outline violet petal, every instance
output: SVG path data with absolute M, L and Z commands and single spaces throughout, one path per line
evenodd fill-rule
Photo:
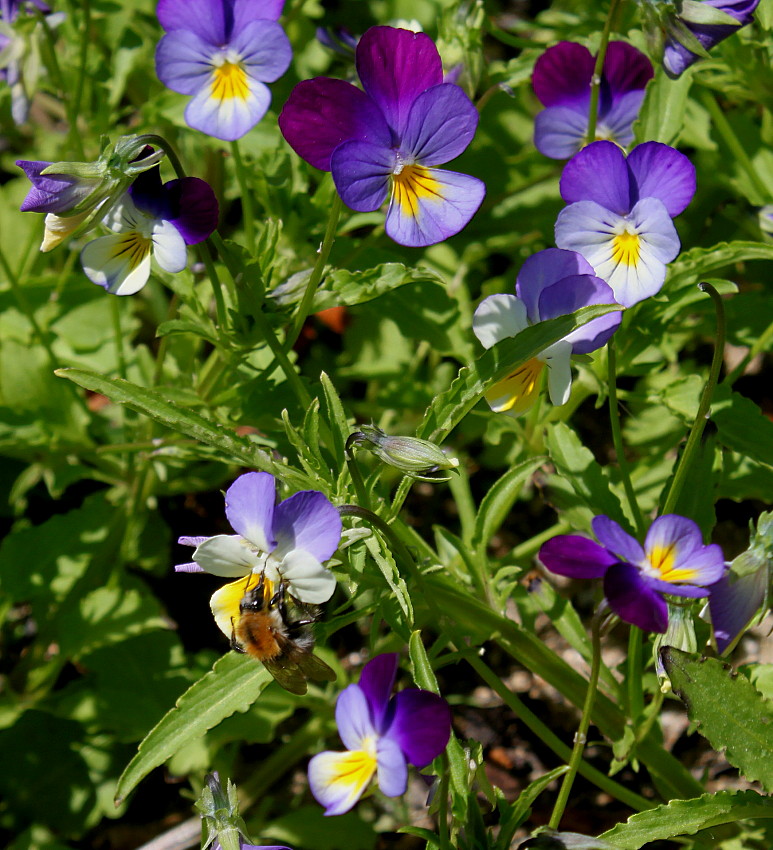
M 451 732 L 451 712 L 447 702 L 441 697 L 428 691 L 410 688 L 402 691 L 396 695 L 394 715 L 386 735 L 398 743 L 408 762 L 420 768 L 426 766 L 446 748 Z
M 364 666 L 360 675 L 359 686 L 364 693 L 370 707 L 374 726 L 379 733 L 383 731 L 382 726 L 398 668 L 398 653 L 385 653 L 375 657 Z
M 616 563 L 609 568 L 604 578 L 604 593 L 613 611 L 625 621 L 648 632 L 662 633 L 666 631 L 668 623 L 667 603 L 652 587 L 640 571 L 636 567 L 626 563 Z
M 657 142 L 646 142 L 635 147 L 628 156 L 627 163 L 636 187 L 636 195 L 632 200 L 634 204 L 640 198 L 653 197 L 659 199 L 665 206 L 672 218 L 682 212 L 691 201 L 696 189 L 696 169 L 686 156 L 668 145 Z
M 601 546 L 587 538 L 576 535 L 559 535 L 545 542 L 539 550 L 538 559 L 551 572 L 577 579 L 592 579 L 602 577 L 618 559 Z
M 410 110 L 400 145 L 400 153 L 409 156 L 422 165 L 431 166 L 443 164 L 459 156 L 471 142 L 477 128 L 479 117 L 478 111 L 462 89 L 453 84 L 442 84 L 425 91 L 416 98 Z
M 585 147 L 570 160 L 564 168 L 560 181 L 561 196 L 567 204 L 587 200 L 594 201 L 603 207 L 623 216 L 629 212 L 633 204 L 629 188 L 629 173 L 624 155 L 618 146 L 608 141 L 597 141 Z
M 239 476 L 225 493 L 226 515 L 230 524 L 239 535 L 264 553 L 272 552 L 277 544 L 273 529 L 273 522 L 275 507 L 276 486 L 274 477 L 267 472 L 252 472 Z
M 276 540 L 275 558 L 280 558 L 294 550 L 302 550 L 311 554 L 321 563 L 329 559 L 337 548 L 341 538 L 342 524 L 339 513 L 323 493 L 316 491 L 300 491 L 279 504 L 274 511 L 272 533 Z

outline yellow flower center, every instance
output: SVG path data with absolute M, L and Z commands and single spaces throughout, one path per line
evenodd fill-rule
M 246 73 L 241 63 L 234 63 L 226 61 L 214 68 L 214 76 L 211 84 L 212 88 L 211 97 L 220 101 L 236 98 L 245 101 L 249 95 L 249 90 Z
M 689 583 L 697 578 L 697 574 L 695 570 L 682 568 L 675 570 L 674 565 L 676 555 L 675 548 L 675 544 L 664 546 L 654 546 L 647 554 L 647 558 L 652 568 L 658 572 L 661 580 L 672 583 L 687 582 Z
M 621 263 L 629 266 L 638 264 L 640 253 L 640 238 L 637 233 L 625 232 L 615 235 L 613 242 L 612 259 L 619 264 Z
M 495 412 L 508 412 L 514 415 L 519 415 L 530 409 L 534 404 L 539 391 L 541 375 L 545 365 L 543 361 L 536 358 L 532 358 L 522 365 L 506 378 L 492 386 L 485 394 L 486 399 Z
M 136 230 L 133 230 L 119 235 L 112 250 L 112 254 L 114 258 L 120 258 L 128 263 L 130 270 L 133 271 L 139 266 L 152 250 L 152 239 Z
M 393 187 L 394 199 L 401 209 L 403 214 L 415 217 L 418 213 L 419 199 L 431 199 L 442 200 L 438 182 L 432 177 L 430 169 L 417 165 L 402 165 L 393 174 Z

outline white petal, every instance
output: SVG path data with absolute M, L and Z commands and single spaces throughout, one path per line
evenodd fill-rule
M 193 553 L 193 560 L 207 572 L 217 576 L 228 577 L 245 576 L 262 563 L 258 555 L 243 538 L 236 535 L 217 535 L 204 541 Z
M 187 250 L 185 242 L 181 234 L 171 222 L 158 220 L 153 224 L 152 235 L 154 256 L 159 266 L 166 271 L 172 273 L 181 272 L 187 265 Z
M 473 331 L 485 349 L 490 348 L 496 343 L 506 338 L 513 337 L 523 330 L 528 324 L 526 308 L 523 302 L 515 296 L 507 294 L 495 294 L 484 299 L 475 311 L 473 318 Z
M 117 295 L 131 295 L 140 290 L 146 283 L 150 273 L 151 241 L 136 230 L 124 233 L 100 237 L 86 244 L 81 252 L 80 258 L 86 276 L 94 283 Z
M 134 204 L 129 194 L 125 193 L 103 219 L 103 224 L 115 233 L 121 233 L 133 230 L 138 230 L 146 235 L 150 235 L 150 230 L 153 220 L 139 211 Z
M 303 550 L 295 549 L 285 556 L 279 568 L 279 572 L 288 583 L 288 589 L 291 595 L 300 601 L 312 604 L 318 604 L 328 601 L 333 594 L 336 584 L 336 580 L 333 574 L 327 569 L 311 554 Z
M 540 355 L 540 359 L 543 359 L 548 367 L 548 389 L 551 402 L 557 406 L 565 404 L 570 397 L 572 384 L 571 363 L 572 344 L 565 340 L 561 340 L 551 346 Z

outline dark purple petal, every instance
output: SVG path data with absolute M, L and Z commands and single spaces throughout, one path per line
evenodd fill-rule
M 273 519 L 273 532 L 277 541 L 276 557 L 279 558 L 288 552 L 299 549 L 312 554 L 320 563 L 329 559 L 337 548 L 341 537 L 342 525 L 339 513 L 323 493 L 316 491 L 300 491 L 276 506 Z
M 60 213 L 70 211 L 93 190 L 96 181 L 79 178 L 69 175 L 41 175 L 41 171 L 52 164 L 46 161 L 28 161 L 20 160 L 15 162 L 24 172 L 33 185 L 21 205 L 20 211 L 29 211 L 45 213 Z
M 606 516 L 600 515 L 593 519 L 591 525 L 593 532 L 602 545 L 611 552 L 618 556 L 618 559 L 634 564 L 642 564 L 645 558 L 644 551 L 638 541 L 622 529 L 618 523 Z
M 648 632 L 662 633 L 666 631 L 668 623 L 668 612 L 666 602 L 651 586 L 644 575 L 635 567 L 626 563 L 617 563 L 609 568 L 604 578 L 604 593 L 613 611 L 625 621 Z
M 342 142 L 358 140 L 386 147 L 391 146 L 391 134 L 383 116 L 374 102 L 363 92 L 347 82 L 323 77 L 318 77 L 301 83 L 294 88 L 279 117 L 279 126 L 285 138 L 298 155 L 320 170 L 331 171 L 330 159 L 333 152 Z
M 402 137 L 413 102 L 422 92 L 443 82 L 442 62 L 434 42 L 425 34 L 384 26 L 378 26 L 367 29 L 356 47 L 356 64 L 358 73 L 366 92 L 378 106 L 395 135 L 394 141 L 398 144 Z
M 648 584 L 655 590 L 661 593 L 688 598 L 704 598 L 709 596 L 709 589 L 702 587 L 698 587 L 686 584 L 675 584 L 670 582 L 648 577 Z
M 541 318 L 545 320 L 573 312 L 581 307 L 598 304 L 616 304 L 613 291 L 605 281 L 590 275 L 574 275 L 563 279 L 542 291 L 539 297 L 539 311 Z M 618 328 L 622 318 L 622 312 L 614 312 L 592 320 L 566 336 L 564 340 L 572 344 L 572 354 L 586 354 L 596 350 L 604 345 Z
M 155 166 L 139 174 L 130 186 L 128 191 L 135 206 L 144 213 L 154 218 L 168 218 L 172 211 L 162 186 L 159 166 Z
M 374 727 L 381 733 L 384 719 L 398 668 L 398 653 L 387 653 L 376 656 L 364 666 L 360 676 L 359 685 L 366 697 L 373 719 Z
M 534 124 L 534 144 L 537 150 L 545 156 L 555 159 L 568 159 L 581 149 L 585 143 L 588 127 L 588 104 L 579 100 L 576 104 L 548 107 L 536 116 Z
M 420 768 L 428 764 L 444 750 L 449 740 L 451 729 L 451 712 L 447 702 L 441 697 L 428 691 L 416 689 L 406 689 L 397 694 L 394 700 L 395 706 L 391 724 L 385 734 L 398 743 L 408 762 Z
M 218 202 L 213 190 L 206 181 L 195 177 L 186 177 L 166 183 L 163 188 L 172 211 L 172 216 L 168 219 L 179 231 L 188 245 L 197 244 L 210 236 L 217 227 L 219 214 Z
M 766 587 L 768 580 L 768 567 L 764 564 L 761 569 L 737 579 L 733 583 L 727 575 L 711 586 L 709 606 L 718 652 L 722 653 L 731 645 L 761 607 L 765 599 Z
M 339 694 L 336 704 L 335 714 L 339 735 L 347 750 L 359 750 L 365 748 L 368 740 L 378 735 L 378 728 L 374 724 L 371 710 L 365 694 L 361 687 L 355 683 L 347 687 Z
M 380 737 L 377 743 L 377 774 L 379 789 L 385 796 L 392 797 L 399 796 L 406 792 L 408 775 L 406 758 L 398 742 L 389 737 Z
M 629 185 L 629 174 L 624 154 L 617 145 L 608 141 L 596 141 L 586 147 L 575 155 L 565 166 L 560 181 L 560 190 L 562 198 L 567 204 L 587 200 L 596 202 L 603 207 L 620 215 L 626 215 L 633 205 Z
M 602 577 L 618 559 L 597 543 L 579 535 L 559 535 L 543 544 L 538 554 L 539 561 L 551 572 L 577 579 L 592 579 Z
M 571 42 L 561 42 L 544 52 L 535 63 L 532 84 L 536 95 L 544 106 L 566 105 L 582 99 L 588 100 L 595 59 L 584 46 Z
M 657 142 L 647 142 L 635 147 L 628 156 L 627 164 L 633 178 L 635 189 L 634 204 L 639 198 L 653 197 L 662 201 L 672 218 L 682 212 L 690 202 L 695 192 L 696 184 L 696 169 L 686 156 L 668 145 Z
M 352 209 L 362 212 L 368 212 L 378 209 L 386 199 L 389 187 L 389 180 L 396 163 L 396 154 L 390 147 L 359 141 L 348 141 L 338 146 L 330 159 L 330 166 L 336 187 L 344 203 Z
M 532 255 L 523 263 L 516 279 L 516 295 L 524 302 L 530 322 L 535 323 L 547 318 L 539 312 L 539 297 L 543 290 L 564 278 L 577 275 L 594 275 L 593 267 L 577 252 L 551 248 L 543 250 Z
M 477 128 L 479 117 L 478 111 L 461 88 L 451 84 L 441 84 L 421 93 L 413 103 L 400 144 L 400 153 L 423 165 L 430 166 L 443 164 L 459 156 L 471 142 Z
M 648 82 L 654 75 L 653 67 L 649 59 L 640 51 L 628 43 L 619 41 L 611 41 L 608 46 L 604 64 L 603 74 L 609 85 L 610 95 L 614 103 L 619 96 L 635 90 L 643 90 Z
M 272 528 L 274 519 L 276 490 L 275 478 L 267 472 L 253 472 L 239 476 L 225 493 L 226 515 L 230 524 L 239 535 L 265 553 L 273 551 L 277 544 Z
M 159 0 L 156 10 L 157 16 L 162 27 L 168 32 L 178 30 L 185 30 L 193 32 L 200 38 L 212 45 L 219 46 L 227 42 L 226 19 L 226 7 L 232 5 L 223 1 L 215 2 L 211 0 Z

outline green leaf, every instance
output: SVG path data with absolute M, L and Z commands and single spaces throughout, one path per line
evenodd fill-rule
M 576 495 L 593 514 L 605 514 L 625 527 L 630 525 L 624 513 L 619 499 L 612 490 L 602 468 L 595 459 L 591 451 L 583 446 L 577 434 L 566 424 L 560 422 L 549 427 L 547 437 L 547 445 L 550 456 L 560 474 L 569 481 Z
M 515 831 L 526 820 L 529 815 L 532 804 L 549 784 L 563 775 L 569 769 L 567 764 L 556 768 L 532 782 L 523 790 L 513 804 L 500 803 L 500 832 L 494 845 L 494 850 L 506 850 L 510 848 Z
M 327 374 L 323 371 L 320 375 L 320 382 L 323 388 L 322 411 L 331 431 L 333 442 L 331 448 L 339 470 L 345 466 L 345 444 L 351 430 L 338 392 Z
M 439 686 L 421 638 L 421 633 L 418 629 L 412 632 L 409 642 L 409 653 L 413 670 L 413 675 L 414 681 L 419 688 L 439 694 Z
M 717 388 L 711 408 L 711 418 L 718 430 L 718 439 L 723 445 L 756 461 L 773 466 L 773 422 L 763 414 L 759 406 L 749 399 L 735 392 L 731 392 L 726 386 L 721 385 Z
M 137 754 L 125 769 L 118 782 L 115 795 L 116 804 L 120 803 L 152 769 L 162 764 L 184 746 L 236 711 L 246 711 L 260 695 L 264 688 L 273 680 L 266 668 L 245 656 L 230 652 L 217 661 L 210 672 L 188 689 L 141 743 Z
M 413 607 L 405 581 L 401 576 L 391 553 L 387 548 L 382 549 L 380 542 L 374 537 L 369 537 L 364 541 L 367 548 L 392 592 L 393 596 L 399 604 L 405 622 L 410 629 L 413 623 Z
M 511 468 L 504 473 L 485 494 L 478 509 L 473 536 L 473 550 L 486 546 L 498 529 L 517 498 L 524 484 L 534 472 L 548 459 L 544 457 L 536 457 L 522 462 Z
M 659 67 L 653 79 L 647 84 L 645 96 L 638 118 L 633 127 L 636 144 L 648 141 L 656 141 L 673 145 L 678 139 L 683 128 L 687 99 L 692 80 L 691 73 L 684 73 L 676 80 L 669 79 L 664 70 Z
M 773 799 L 761 795 L 754 791 L 722 791 L 688 800 L 677 800 L 634 815 L 624 824 L 619 824 L 599 837 L 609 841 L 622 850 L 637 850 L 651 842 L 683 835 L 692 835 L 701 830 L 746 819 L 773 817 Z
M 599 305 L 584 307 L 572 314 L 555 318 L 527 328 L 516 336 L 503 340 L 483 353 L 476 361 L 460 370 L 458 376 L 447 390 L 435 398 L 428 408 L 415 436 L 438 443 L 442 442 L 489 388 L 545 349 L 587 322 L 611 312 L 619 311 L 619 305 Z
M 329 308 L 342 305 L 351 306 L 368 302 L 397 288 L 410 284 L 429 282 L 442 285 L 446 282 L 433 271 L 427 268 L 411 268 L 399 263 L 386 263 L 365 270 L 351 271 L 340 269 L 334 271 L 326 277 L 322 288 L 315 295 L 312 312 L 316 312 Z
M 225 427 L 206 419 L 198 414 L 180 407 L 165 398 L 160 391 L 139 386 L 120 378 L 107 378 L 89 371 L 74 369 L 58 369 L 55 373 L 89 390 L 103 394 L 112 400 L 148 416 L 171 429 L 187 435 L 222 451 L 228 458 L 245 465 L 274 474 L 287 483 L 300 487 L 308 487 L 312 483 L 307 476 L 289 467 L 274 462 L 266 452 L 258 448 L 253 441 L 238 436 Z
M 666 647 L 660 654 L 674 690 L 686 704 L 690 720 L 698 724 L 698 731 L 705 736 L 716 750 L 724 750 L 729 762 L 740 769 L 749 781 L 759 781 L 766 790 L 773 791 L 773 704 L 761 696 L 747 678 L 737 675 L 730 666 L 715 659 L 698 659 L 673 647 Z

